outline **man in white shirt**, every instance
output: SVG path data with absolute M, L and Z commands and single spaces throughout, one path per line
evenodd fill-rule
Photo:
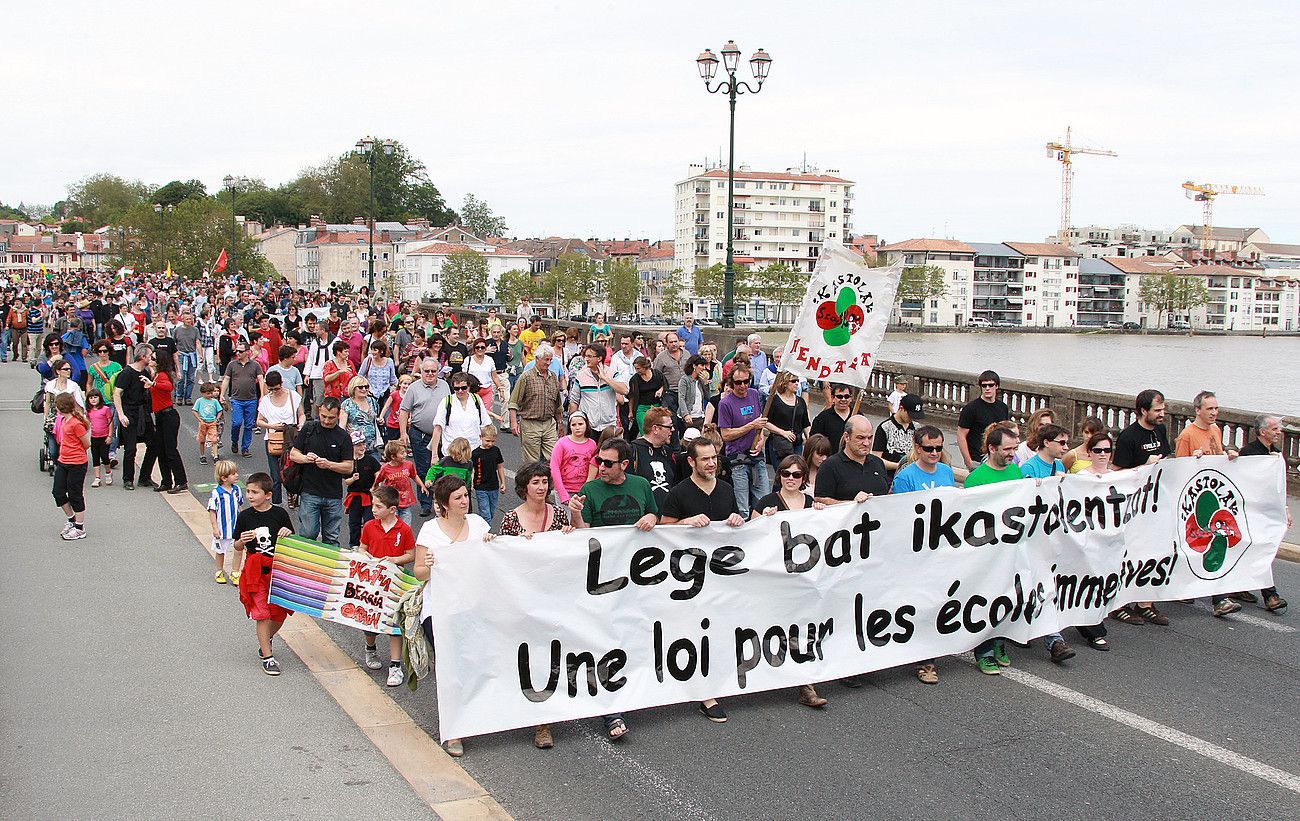
M 612 379 L 625 385 L 630 385 L 630 381 L 635 371 L 633 363 L 637 357 L 641 355 L 634 347 L 632 335 L 625 332 L 619 334 L 619 349 L 615 351 L 611 357 L 609 366 L 612 372 Z M 628 416 L 630 407 L 627 401 L 626 394 L 617 395 L 619 421 L 624 431 L 629 430 L 629 420 Z
M 888 395 L 887 400 L 891 413 L 897 414 L 902 398 L 907 394 L 908 382 L 906 377 L 900 375 L 894 379 L 894 389 L 892 393 Z

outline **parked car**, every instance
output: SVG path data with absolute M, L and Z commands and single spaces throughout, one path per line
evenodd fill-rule
M 1138 322 L 1129 321 L 1122 323 L 1122 328 L 1125 330 L 1140 330 L 1141 326 Z
M 1120 329 L 1123 327 L 1120 322 L 1114 321 L 1109 321 L 1104 324 L 1107 329 Z
M 1185 321 L 1171 321 L 1168 326 L 1170 330 L 1190 330 L 1190 324 Z
M 588 317 L 584 314 L 574 314 L 569 316 L 569 321 L 574 322 L 588 322 Z
M 967 322 L 967 327 L 980 328 L 992 328 L 992 323 L 988 320 L 981 317 L 974 317 Z

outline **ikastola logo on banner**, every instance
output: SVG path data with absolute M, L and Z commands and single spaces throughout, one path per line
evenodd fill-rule
M 847 344 L 851 337 L 861 329 L 865 322 L 866 314 L 873 310 L 873 298 L 870 291 L 858 292 L 864 285 L 860 276 L 849 274 L 837 278 L 834 286 L 823 288 L 818 297 L 822 300 L 816 310 L 816 323 L 823 333 L 823 339 L 827 345 L 838 347 Z M 829 298 L 832 294 L 836 297 L 833 301 Z
M 1252 543 L 1244 514 L 1245 497 L 1233 482 L 1217 470 L 1207 469 L 1196 473 L 1183 489 L 1179 502 L 1180 519 L 1183 525 L 1179 547 L 1195 576 L 1204 579 L 1216 579 L 1229 573 Z

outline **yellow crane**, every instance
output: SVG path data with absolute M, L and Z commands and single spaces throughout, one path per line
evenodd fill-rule
M 1070 227 L 1073 173 L 1072 154 L 1087 154 L 1114 157 L 1119 156 L 1114 151 L 1077 146 L 1072 143 L 1072 127 L 1067 127 L 1066 139 L 1062 142 L 1050 142 L 1046 144 L 1047 155 L 1062 163 L 1061 200 L 1061 219 L 1057 242 L 1068 248 Z
M 1213 252 L 1214 245 L 1212 237 L 1213 203 L 1216 197 L 1223 194 L 1264 195 L 1263 189 L 1256 187 L 1235 185 L 1201 184 L 1187 181 L 1182 184 L 1186 197 L 1203 203 L 1203 218 L 1200 245 L 1202 252 Z

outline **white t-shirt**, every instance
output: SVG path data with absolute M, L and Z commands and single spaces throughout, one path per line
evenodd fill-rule
M 467 359 L 463 366 L 466 372 L 477 379 L 481 388 L 494 388 L 495 361 L 490 357 L 485 355 L 480 363 L 472 356 Z
M 86 402 L 84 394 L 79 385 L 75 382 L 68 380 L 67 384 L 61 391 L 56 387 L 56 380 L 47 380 L 45 387 L 45 392 L 55 397 L 62 393 L 67 393 L 72 394 L 77 405 L 84 410 L 86 407 Z
M 891 413 L 895 413 L 897 412 L 902 399 L 906 394 L 905 392 L 895 389 L 892 393 L 888 395 L 887 400 Z
M 263 396 L 258 402 L 258 414 L 271 424 L 297 425 L 298 406 L 302 402 L 295 391 L 286 391 L 288 401 L 282 406 L 276 406 L 272 401 L 270 394 Z M 268 439 L 271 431 L 268 429 L 264 431 L 264 440 Z
M 424 547 L 436 555 L 441 550 L 449 548 L 454 545 L 438 525 L 438 519 L 434 518 L 426 522 L 421 528 L 416 540 L 416 544 Z M 467 523 L 467 537 L 464 541 L 455 543 L 467 545 L 481 541 L 483 536 L 490 531 L 490 524 L 477 514 L 470 513 L 466 515 Z M 434 609 L 429 589 L 426 585 L 420 618 L 423 620 L 431 617 Z M 437 573 L 437 564 L 431 570 Z
M 449 407 L 446 399 L 442 399 L 437 409 L 435 426 L 442 426 L 441 441 L 442 450 L 444 454 L 454 439 L 463 437 L 468 441 L 471 448 L 477 448 L 481 441 L 481 428 L 493 421 L 487 414 L 487 408 L 476 394 L 467 395 L 467 401 L 463 406 L 453 393 Z

